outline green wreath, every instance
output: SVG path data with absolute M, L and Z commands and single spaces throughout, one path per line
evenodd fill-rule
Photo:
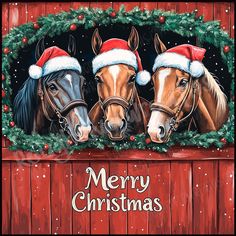
M 78 26 L 82 26 L 86 29 L 101 25 L 106 26 L 110 24 L 118 23 L 127 24 L 131 23 L 137 26 L 150 25 L 162 31 L 171 31 L 185 37 L 196 36 L 200 42 L 207 42 L 212 44 L 220 50 L 224 62 L 227 66 L 232 78 L 234 77 L 234 40 L 229 37 L 227 33 L 221 30 L 219 22 L 216 21 L 204 22 L 202 16 L 196 17 L 195 13 L 189 13 L 179 14 L 157 10 L 150 11 L 146 10 L 141 10 L 137 7 L 127 13 L 123 5 L 117 13 L 111 8 L 106 10 L 87 8 L 81 8 L 77 10 L 72 9 L 68 12 L 63 12 L 56 15 L 51 14 L 45 17 L 40 17 L 36 23 L 27 23 L 13 29 L 4 39 L 2 45 L 2 134 L 11 141 L 10 150 L 22 150 L 41 153 L 40 152 L 47 151 L 48 153 L 59 152 L 65 148 L 70 152 L 87 148 L 96 148 L 103 149 L 106 147 L 112 147 L 116 150 L 133 149 L 146 149 L 155 150 L 161 152 L 166 152 L 169 147 L 177 144 L 183 146 L 189 145 L 202 147 L 206 148 L 213 145 L 219 148 L 225 144 L 234 142 L 234 110 L 234 103 L 233 99 L 234 93 L 234 80 L 232 80 L 231 87 L 231 97 L 229 103 L 230 113 L 227 121 L 220 130 L 204 134 L 200 134 L 194 131 L 187 131 L 180 133 L 174 133 L 168 143 L 164 144 L 155 144 L 150 142 L 150 139 L 145 138 L 145 134 L 136 135 L 129 140 L 118 142 L 113 142 L 105 137 L 92 136 L 88 142 L 77 145 L 70 145 L 66 136 L 51 134 L 45 136 L 41 136 L 37 134 L 27 135 L 20 129 L 14 125 L 10 98 L 11 92 L 11 79 L 9 72 L 11 62 L 18 57 L 18 53 L 20 49 L 36 42 L 45 35 L 45 31 L 49 37 L 53 37 L 62 33 L 77 29 Z

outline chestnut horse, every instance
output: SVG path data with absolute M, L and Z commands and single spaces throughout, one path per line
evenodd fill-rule
M 57 64 L 57 71 L 53 72 L 38 79 L 34 79 L 30 77 L 26 80 L 22 87 L 18 92 L 14 100 L 13 108 L 14 112 L 14 119 L 18 127 L 22 128 L 27 134 L 35 133 L 44 134 L 52 132 L 65 132 L 69 134 L 74 142 L 82 142 L 87 141 L 91 128 L 91 124 L 87 112 L 87 105 L 84 100 L 83 91 L 83 85 L 85 82 L 85 78 L 81 75 L 80 71 L 75 68 L 63 69 L 63 65 Z M 57 47 L 53 47 L 46 49 L 44 47 L 44 39 L 41 39 L 36 46 L 36 60 L 38 60 L 43 52 L 53 49 L 58 50 L 62 50 Z M 68 47 L 68 53 L 75 55 L 76 51 L 75 40 L 71 35 Z M 74 61 L 77 59 L 73 58 L 70 61 Z M 76 64 L 80 67 L 77 61 Z M 71 63 L 69 61 L 65 64 Z
M 219 130 L 227 119 L 228 115 L 228 109 L 226 96 L 221 90 L 219 85 L 206 68 L 202 64 L 202 75 L 198 78 L 193 77 L 188 73 L 173 66 L 173 63 L 179 63 L 175 59 L 170 57 L 167 63 L 170 66 L 161 66 L 154 69 L 152 79 L 154 86 L 154 102 L 151 106 L 151 117 L 148 124 L 148 132 L 152 141 L 158 143 L 163 143 L 168 141 L 173 130 L 175 132 L 181 122 L 189 118 L 189 126 L 193 120 L 197 129 L 202 133 Z M 166 50 L 167 49 L 156 33 L 154 40 L 154 44 L 157 54 L 163 55 Z M 158 63 L 158 56 L 157 58 L 155 63 Z
M 121 63 L 117 62 L 109 65 L 105 65 L 96 72 L 95 73 L 95 79 L 97 83 L 97 88 L 99 100 L 92 108 L 88 114 L 93 125 L 92 133 L 101 135 L 108 134 L 109 139 L 117 141 L 121 140 L 130 135 L 133 135 L 145 132 L 148 120 L 150 115 L 149 108 L 149 102 L 138 96 L 135 84 L 136 71 L 134 67 L 122 62 Z M 138 33 L 133 26 L 128 41 L 128 46 L 131 54 L 137 50 L 139 43 L 139 38 Z M 98 29 L 96 29 L 93 34 L 91 43 L 94 53 L 97 55 L 102 47 L 103 43 L 98 31 Z M 112 60 L 126 60 L 125 56 L 119 59 L 111 57 Z M 104 44 L 109 41 L 108 39 Z M 104 64 L 104 61 L 100 62 Z

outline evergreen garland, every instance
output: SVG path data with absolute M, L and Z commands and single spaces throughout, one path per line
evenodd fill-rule
M 50 134 L 46 136 L 41 136 L 37 134 L 27 135 L 20 129 L 16 127 L 12 119 L 13 115 L 12 112 L 10 98 L 11 92 L 11 79 L 9 72 L 12 61 L 18 57 L 18 53 L 20 49 L 36 42 L 46 34 L 51 37 L 67 32 L 71 30 L 76 30 L 78 26 L 82 26 L 87 29 L 102 25 L 105 26 L 116 23 L 130 24 L 138 26 L 149 25 L 157 28 L 163 31 L 172 31 L 184 37 L 196 36 L 200 43 L 207 42 L 212 44 L 220 50 L 224 63 L 227 65 L 229 73 L 234 77 L 234 40 L 229 37 L 227 33 L 220 29 L 220 25 L 218 21 L 203 22 L 203 16 L 197 17 L 195 13 L 190 13 L 178 14 L 171 12 L 165 12 L 158 10 L 141 10 L 137 7 L 127 13 L 123 5 L 117 13 L 111 8 L 105 10 L 88 8 L 72 9 L 68 12 L 62 12 L 56 15 L 50 14 L 45 17 L 40 17 L 36 23 L 31 22 L 12 29 L 10 33 L 4 37 L 2 45 L 2 132 L 11 142 L 10 150 L 22 150 L 36 152 L 40 153 L 44 151 L 49 153 L 58 152 L 67 148 L 70 152 L 87 148 L 94 148 L 103 149 L 110 146 L 116 150 L 133 149 L 148 149 L 166 153 L 169 147 L 177 144 L 183 146 L 189 145 L 202 147 L 206 148 L 213 145 L 219 148 L 225 144 L 234 142 L 234 80 L 232 80 L 231 89 L 231 97 L 229 103 L 230 113 L 227 121 L 220 130 L 203 134 L 192 132 L 173 133 L 169 142 L 165 144 L 156 144 L 145 138 L 145 134 L 133 136 L 132 139 L 118 142 L 112 142 L 108 138 L 92 135 L 88 142 L 76 145 L 68 142 L 68 137 L 57 134 Z

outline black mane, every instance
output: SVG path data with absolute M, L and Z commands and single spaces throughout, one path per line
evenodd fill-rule
M 38 106 L 37 88 L 38 84 L 38 80 L 33 79 L 29 77 L 24 83 L 20 90 L 18 92 L 14 100 L 13 107 L 14 120 L 16 124 L 18 127 L 23 129 L 27 134 L 31 134 L 33 128 L 33 124 L 34 116 Z
M 23 129 L 26 134 L 31 134 L 33 129 L 33 125 L 35 114 L 38 108 L 38 96 L 37 92 L 38 84 L 39 80 L 33 79 L 29 77 L 24 83 L 20 90 L 18 92 L 14 100 L 13 107 L 13 112 L 14 116 L 13 117 L 16 124 L 19 128 Z M 57 78 L 63 77 L 66 72 L 71 71 L 69 70 L 62 70 L 45 76 L 41 78 L 42 83 L 42 86 L 46 86 L 46 82 L 53 80 Z

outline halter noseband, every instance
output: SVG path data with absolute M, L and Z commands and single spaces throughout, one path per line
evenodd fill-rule
M 177 110 L 175 111 L 167 106 L 163 104 L 159 103 L 152 103 L 150 107 L 150 110 L 153 111 L 160 111 L 165 113 L 171 117 L 169 122 L 170 128 L 166 137 L 168 138 L 173 129 L 173 131 L 176 131 L 177 129 L 179 124 L 188 118 L 193 113 L 196 108 L 196 91 L 198 87 L 197 86 L 197 82 L 193 81 L 193 79 L 191 75 L 187 91 L 184 96 L 183 100 L 181 102 L 177 107 Z M 179 120 L 179 115 L 183 108 L 185 102 L 190 92 L 192 86 L 193 90 L 193 97 L 192 95 L 193 100 L 191 109 L 189 113 L 184 117 L 180 119 Z
M 108 106 L 114 104 L 116 104 L 122 106 L 127 112 L 132 105 L 133 105 L 134 95 L 135 86 L 133 86 L 133 88 L 131 96 L 129 100 L 129 101 L 119 96 L 113 96 L 106 98 L 103 102 L 100 97 L 99 95 L 99 102 L 103 111 L 105 111 Z
M 65 116 L 63 116 L 69 112 L 69 111 L 75 107 L 79 106 L 83 106 L 87 107 L 87 103 L 82 99 L 76 99 L 71 101 L 64 106 L 60 109 L 53 103 L 46 89 L 41 85 L 41 81 L 39 81 L 38 95 L 40 96 L 42 104 L 42 108 L 44 115 L 45 116 L 47 120 L 52 121 L 50 122 L 55 121 L 54 117 L 50 117 L 46 108 L 45 107 L 44 100 L 46 100 L 50 106 L 57 116 L 58 117 L 61 128 L 65 131 L 67 131 L 68 123 L 68 122 Z

